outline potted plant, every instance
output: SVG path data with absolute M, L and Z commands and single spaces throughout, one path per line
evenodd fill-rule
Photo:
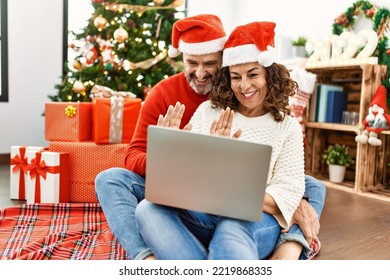
M 292 40 L 293 52 L 293 56 L 296 57 L 306 57 L 306 53 L 305 46 L 307 42 L 307 38 L 303 36 L 299 36 L 296 40 Z
M 324 151 L 323 156 L 324 161 L 328 164 L 329 168 L 329 177 L 330 181 L 336 183 L 340 183 L 344 181 L 345 173 L 346 169 L 353 161 L 351 156 L 349 152 L 349 147 L 345 145 L 335 144 L 336 145 L 331 145 Z

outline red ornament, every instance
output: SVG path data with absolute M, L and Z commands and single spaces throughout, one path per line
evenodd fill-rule
M 104 0 L 92 0 L 92 3 L 96 4 L 100 4 L 104 2 Z
M 385 52 L 390 55 L 390 50 L 390 49 L 389 49 Z
M 369 9 L 368 11 L 367 9 L 365 13 L 367 17 L 372 17 L 374 14 L 375 13 L 373 9 Z

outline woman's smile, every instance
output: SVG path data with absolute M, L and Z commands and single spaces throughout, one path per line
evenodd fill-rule
M 259 91 L 257 90 L 255 91 L 244 93 L 242 93 L 242 94 L 246 100 L 249 100 L 255 97 L 255 94 Z

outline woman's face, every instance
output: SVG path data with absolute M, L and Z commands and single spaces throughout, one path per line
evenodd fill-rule
M 238 111 L 242 114 L 249 117 L 262 116 L 265 112 L 262 111 L 263 105 L 267 92 L 266 73 L 265 68 L 256 62 L 251 62 L 253 63 L 248 63 L 231 66 L 229 68 L 231 83 L 231 87 L 234 93 L 240 104 Z

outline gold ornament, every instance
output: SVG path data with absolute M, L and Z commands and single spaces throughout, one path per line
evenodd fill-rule
M 164 2 L 166 0 L 153 0 L 153 3 L 157 6 L 161 6 Z
M 82 64 L 79 62 L 81 61 L 75 60 L 74 59 L 73 66 L 76 70 L 80 70 L 82 68 Z
M 65 115 L 69 117 L 69 118 L 73 118 L 76 114 L 76 107 L 72 106 L 73 105 L 68 105 L 65 109 Z
M 119 27 L 119 28 L 115 30 L 113 35 L 115 40 L 120 43 L 123 43 L 127 38 L 128 40 L 128 34 L 126 30 L 122 27 Z
M 79 93 L 83 91 L 85 91 L 86 88 L 85 88 L 84 84 L 80 81 L 75 81 L 75 83 L 73 85 L 72 90 L 77 93 Z
M 100 15 L 98 16 L 94 19 L 94 23 L 95 27 L 103 29 L 105 28 L 107 23 L 107 19 Z

